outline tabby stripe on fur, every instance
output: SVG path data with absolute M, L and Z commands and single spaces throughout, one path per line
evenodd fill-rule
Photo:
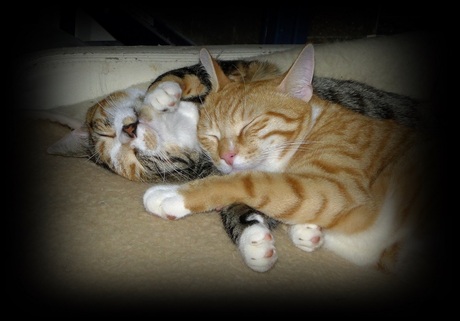
M 264 214 L 249 207 L 244 204 L 236 203 L 226 207 L 219 211 L 224 227 L 231 240 L 238 245 L 241 235 L 248 226 L 255 224 L 260 223 L 260 221 L 253 218 L 254 214 L 255 214 L 263 218 L 262 220 L 264 225 L 266 225 L 269 229 L 273 229 L 278 226 L 279 222 L 271 218 L 265 216 Z

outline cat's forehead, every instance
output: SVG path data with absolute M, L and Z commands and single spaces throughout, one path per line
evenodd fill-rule
M 209 95 L 204 105 L 205 112 L 214 112 L 220 115 L 225 115 L 240 114 L 249 116 L 253 113 L 258 113 L 275 108 L 277 102 L 285 100 L 285 95 L 278 91 L 276 87 L 264 81 L 247 84 L 243 83 L 230 83 L 220 90 Z
M 87 114 L 87 122 L 99 118 L 103 118 L 111 121 L 115 121 L 118 119 L 122 119 L 128 117 L 134 117 L 137 109 L 141 103 L 141 99 L 138 97 L 132 97 L 129 93 L 125 92 L 117 92 L 110 95 L 96 104 L 91 107 Z

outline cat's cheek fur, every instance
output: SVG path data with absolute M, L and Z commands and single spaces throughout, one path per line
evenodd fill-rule
M 143 202 L 144 206 L 147 211 L 164 219 L 175 220 L 183 217 L 191 213 L 184 205 L 184 198 L 178 192 L 180 185 L 157 185 L 148 189 L 143 196 Z

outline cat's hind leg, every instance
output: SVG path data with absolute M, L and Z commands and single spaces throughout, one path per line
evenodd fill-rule
M 278 222 L 243 204 L 234 204 L 221 210 L 220 214 L 226 231 L 232 240 L 237 246 L 246 265 L 253 270 L 259 272 L 265 272 L 271 269 L 276 262 L 278 258 L 275 246 L 275 241 L 271 231 L 278 223 Z
M 311 252 L 321 247 L 324 242 L 324 238 L 322 230 L 318 225 L 312 224 L 297 224 L 288 227 L 288 233 L 293 243 L 299 248 L 307 252 Z
M 278 257 L 274 243 L 274 238 L 270 231 L 265 225 L 259 223 L 247 227 L 241 236 L 238 244 L 238 248 L 247 266 L 253 270 L 259 272 L 265 272 L 272 268 L 272 267 L 276 262 Z

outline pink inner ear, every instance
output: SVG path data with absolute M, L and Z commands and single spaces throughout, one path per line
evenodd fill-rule
M 200 60 L 203 66 L 209 75 L 210 76 L 210 80 L 212 84 L 213 91 L 218 91 L 224 87 L 224 86 L 230 82 L 230 80 L 225 74 L 222 70 L 217 62 L 205 48 L 200 50 Z
M 295 96 L 307 102 L 311 99 L 313 93 L 313 89 L 311 85 L 312 84 L 307 84 L 300 88 L 299 87 L 299 92 L 297 96 Z
M 292 96 L 303 100 L 307 102 L 311 99 L 313 93 L 312 82 L 314 71 L 314 51 L 313 47 L 310 43 L 301 52 L 296 60 L 290 68 L 284 79 L 278 87 L 278 90 L 287 93 Z
M 79 157 L 85 157 L 90 156 L 87 154 L 88 142 L 88 138 L 87 140 L 89 134 L 85 127 L 82 126 L 73 130 L 67 134 L 58 141 L 51 145 L 47 150 L 48 154 L 53 154 L 66 156 Z
M 75 135 L 80 138 L 85 139 L 89 136 L 89 133 L 85 126 L 81 126 L 79 127 L 74 129 L 71 133 L 71 134 Z

